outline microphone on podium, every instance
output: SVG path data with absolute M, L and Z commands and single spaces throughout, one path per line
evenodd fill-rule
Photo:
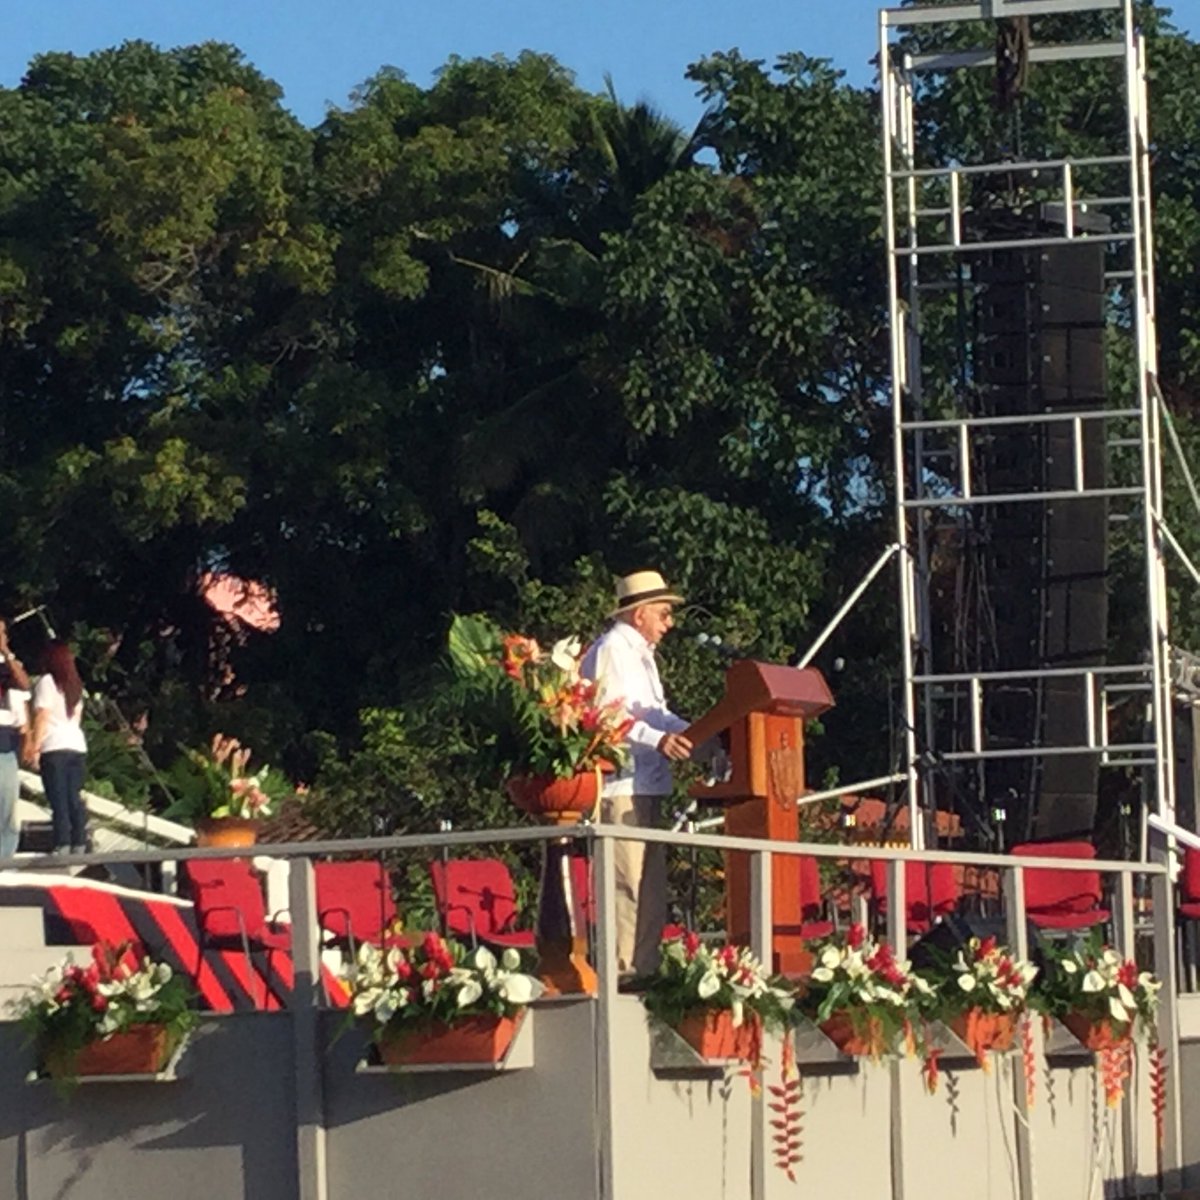
M 695 635 L 693 639 L 698 645 L 726 660 L 748 657 L 746 651 L 741 647 L 725 642 L 721 635 L 702 632 Z

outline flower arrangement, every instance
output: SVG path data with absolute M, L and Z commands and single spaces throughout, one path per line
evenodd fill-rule
M 661 946 L 659 966 L 655 974 L 644 980 L 643 1002 L 650 1013 L 675 1028 L 690 1014 L 700 1011 L 729 1011 L 734 1029 L 751 1022 L 773 1029 L 784 1028 L 794 1004 L 794 992 L 780 981 L 769 977 L 763 965 L 747 948 L 736 945 L 708 946 L 692 930 L 664 941 Z
M 930 987 L 931 993 L 922 1000 L 928 1016 L 946 1021 L 971 1050 L 982 1067 L 988 1068 L 987 1051 L 1012 1049 L 1017 1033 L 1017 1020 L 1027 1006 L 1030 989 L 1039 969 L 1030 963 L 1017 959 L 993 937 L 973 937 L 951 955 L 935 955 L 930 965 L 916 972 Z
M 194 1025 L 193 993 L 184 979 L 174 974 L 169 964 L 136 957 L 129 942 L 118 946 L 102 942 L 93 947 L 91 964 L 78 966 L 70 955 L 38 979 L 36 987 L 16 1002 L 18 1019 L 38 1053 L 39 1062 L 50 1075 L 69 1078 L 81 1072 L 81 1050 L 151 1026 L 162 1030 L 154 1069 L 158 1069 Z
M 932 989 L 932 1007 L 940 1018 L 948 1019 L 972 1009 L 995 1014 L 1020 1013 L 1027 1005 L 1031 985 L 1039 970 L 1029 962 L 1015 959 L 1006 947 L 999 945 L 996 937 L 973 937 L 952 955 L 916 972 Z
M 456 615 L 449 634 L 449 651 L 468 721 L 485 733 L 503 772 L 510 776 L 520 774 L 564 779 L 605 766 L 620 766 L 626 759 L 625 739 L 632 724 L 621 701 L 599 702 L 597 684 L 580 676 L 582 648 L 579 638 L 562 638 L 546 651 L 534 639 L 503 631 L 485 617 Z
M 852 924 L 845 934 L 833 934 L 814 946 L 814 967 L 799 1001 L 801 1011 L 817 1023 L 846 1053 L 867 1053 L 876 1058 L 885 1053 L 893 1053 L 914 1036 L 915 1024 L 934 991 L 930 983 L 910 971 L 908 962 L 896 959 L 889 944 L 872 939 L 861 924 Z
M 168 783 L 177 798 L 165 813 L 168 817 L 194 820 L 198 818 L 255 820 L 271 816 L 274 806 L 294 790 L 281 773 L 266 765 L 251 774 L 249 767 L 252 751 L 233 737 L 217 733 L 206 750 L 186 749 L 168 773 Z
M 1151 972 L 1140 971 L 1134 960 L 1126 960 L 1096 935 L 1081 944 L 1058 946 L 1045 940 L 1041 947 L 1045 967 L 1031 1001 L 1044 1015 L 1060 1020 L 1075 1032 L 1088 1025 L 1107 1030 L 1108 1040 L 1125 1040 L 1138 1028 L 1153 1032 L 1161 983 Z
M 519 952 L 507 948 L 499 959 L 485 946 L 471 950 L 431 932 L 416 946 L 381 949 L 364 942 L 345 972 L 353 1016 L 371 1024 L 376 1042 L 382 1044 L 409 1034 L 437 1034 L 474 1018 L 510 1019 L 545 990 L 540 981 L 522 970 Z

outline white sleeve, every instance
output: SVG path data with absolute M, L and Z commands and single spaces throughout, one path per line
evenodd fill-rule
M 34 687 L 32 695 L 33 701 L 34 710 L 52 708 L 55 695 L 57 690 L 52 676 L 48 674 L 40 676 Z

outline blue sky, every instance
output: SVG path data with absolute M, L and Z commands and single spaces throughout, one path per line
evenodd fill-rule
M 686 64 L 714 50 L 738 47 L 745 55 L 773 60 L 779 53 L 796 49 L 833 59 L 854 82 L 865 83 L 872 77 L 878 0 L 594 0 L 278 0 L 8 0 L 0 51 L 0 85 L 18 84 L 31 55 L 51 49 L 84 53 L 138 37 L 166 47 L 213 39 L 237 44 L 253 64 L 284 87 L 286 104 L 308 125 L 320 121 L 327 103 L 344 104 L 351 89 L 383 65 L 397 66 L 422 85 L 449 56 L 514 55 L 525 48 L 548 52 L 575 71 L 581 86 L 600 91 L 606 71 L 612 73 L 619 95 L 629 103 L 645 95 L 683 124 L 697 120 L 702 110 L 683 74 Z
M 208 40 L 228 41 L 240 47 L 253 64 L 284 87 L 286 104 L 308 125 L 320 121 L 328 103 L 345 104 L 349 91 L 383 65 L 396 66 L 422 86 L 449 55 L 514 55 L 525 48 L 550 52 L 575 72 L 582 87 L 601 90 L 605 72 L 612 72 L 619 96 L 629 103 L 645 95 L 681 123 L 694 124 L 702 109 L 683 74 L 686 64 L 712 51 L 737 47 L 747 56 L 771 60 L 790 49 L 830 58 L 857 84 L 872 80 L 878 0 L 590 0 L 290 0 L 5 0 L 7 17 L 0 45 L 0 86 L 18 84 L 30 56 L 52 48 L 83 54 L 137 37 L 166 47 Z M 1200 28 L 1200 0 L 1175 0 L 1175 24 L 1194 33 Z

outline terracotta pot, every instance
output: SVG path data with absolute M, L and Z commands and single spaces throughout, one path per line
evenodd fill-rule
M 1132 1023 L 1120 1025 L 1108 1018 L 1096 1020 L 1078 1012 L 1065 1014 L 1062 1018 L 1062 1023 L 1085 1048 L 1095 1051 L 1103 1051 L 1125 1044 L 1130 1040 L 1132 1032 Z
M 509 1017 L 473 1016 L 457 1021 L 450 1025 L 438 1022 L 425 1027 L 405 1029 L 395 1032 L 384 1030 L 376 1039 L 381 1061 L 388 1065 L 428 1064 L 497 1063 L 504 1057 L 516 1032 L 517 1019 Z
M 875 1016 L 863 1016 L 856 1022 L 847 1010 L 838 1010 L 820 1024 L 821 1030 L 837 1047 L 842 1053 L 852 1056 L 867 1056 L 877 1059 L 886 1053 L 887 1047 L 882 1021 Z
M 981 1062 L 988 1051 L 1008 1051 L 1014 1044 L 1019 1014 L 1015 1012 L 999 1013 L 989 1013 L 973 1008 L 950 1018 L 949 1026 Z
M 147 1023 L 114 1034 L 106 1039 L 89 1042 L 72 1055 L 48 1051 L 43 1058 L 47 1074 L 55 1078 L 132 1074 L 155 1074 L 163 1068 L 169 1057 L 171 1046 L 166 1026 Z
M 581 815 L 590 813 L 595 805 L 598 792 L 597 771 L 590 770 L 565 778 L 557 778 L 550 776 L 514 776 L 507 781 L 506 789 L 516 808 L 551 824 L 568 824 L 577 821 Z
M 223 817 L 221 818 L 198 818 L 194 823 L 197 839 L 197 847 L 240 847 L 251 846 L 256 843 L 261 822 L 252 818 Z
M 687 1013 L 676 1028 L 677 1032 L 692 1046 L 700 1057 L 708 1059 L 736 1059 L 751 1062 L 756 1056 L 756 1029 L 752 1022 L 746 1021 L 740 1026 L 734 1028 L 731 1011 L 725 1010 L 694 1010 Z

